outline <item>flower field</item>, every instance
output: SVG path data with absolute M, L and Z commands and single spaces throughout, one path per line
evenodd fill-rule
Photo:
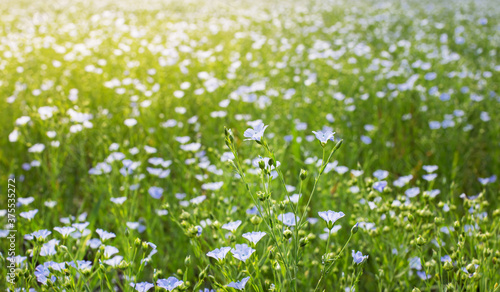
M 498 1 L 356 0 L 212 1 L 4 0 L 0 8 L 0 180 L 0 289 L 4 291 L 328 291 L 500 291 L 500 89 L 500 6 Z

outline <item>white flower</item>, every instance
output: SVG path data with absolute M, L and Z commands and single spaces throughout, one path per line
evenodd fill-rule
M 16 129 L 14 129 L 9 135 L 9 141 L 12 142 L 16 142 L 18 139 L 19 135 L 19 131 Z
M 39 143 L 34 145 L 28 149 L 28 152 L 35 153 L 40 153 L 45 149 L 45 145 Z
M 126 119 L 124 122 L 125 125 L 129 127 L 132 127 L 136 125 L 137 124 L 137 120 L 135 119 Z

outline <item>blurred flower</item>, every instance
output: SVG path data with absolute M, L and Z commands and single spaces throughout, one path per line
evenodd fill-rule
M 154 287 L 154 285 L 148 282 L 142 282 L 140 283 L 130 283 L 130 286 L 134 288 L 135 288 L 136 291 L 141 292 L 146 292 L 150 290 L 150 289 Z
M 122 256 L 117 255 L 111 259 L 106 260 L 103 262 L 115 268 L 122 262 L 123 258 Z M 133 285 L 132 287 L 134 287 Z M 147 291 L 146 289 L 145 291 Z M 136 289 L 137 291 L 137 288 Z
M 227 223 L 223 225 L 222 226 L 221 228 L 228 230 L 232 232 L 235 232 L 237 228 L 241 225 L 242 221 L 241 220 L 237 220 L 237 221 Z
M 159 187 L 153 186 L 148 189 L 148 192 L 151 197 L 155 199 L 159 199 L 161 198 L 163 193 L 163 189 Z
M 418 187 L 414 187 L 414 188 L 407 189 L 405 192 L 406 195 L 410 198 L 412 198 L 416 196 L 420 193 L 420 189 Z
M 20 216 L 31 221 L 38 212 L 38 209 L 33 209 L 35 210 L 26 211 L 28 212 L 23 212 L 19 213 Z
M 278 215 L 278 220 L 279 220 L 284 224 L 288 226 L 295 226 L 299 218 L 294 213 L 290 212 L 287 213 Z
M 377 190 L 379 192 L 383 192 L 384 188 L 387 186 L 387 182 L 385 181 L 377 181 L 373 183 L 373 189 Z
M 233 282 L 230 283 L 226 286 L 239 290 L 244 290 L 246 284 L 250 278 L 251 277 L 245 277 L 247 278 L 243 278 L 241 281 Z
M 96 233 L 100 236 L 101 240 L 106 241 L 108 239 L 110 239 L 115 237 L 117 236 L 113 233 L 105 231 L 101 229 L 96 229 Z
M 64 238 L 68 236 L 68 235 L 76 230 L 74 227 L 69 227 L 65 226 L 67 227 L 54 227 L 54 230 L 60 233 Z

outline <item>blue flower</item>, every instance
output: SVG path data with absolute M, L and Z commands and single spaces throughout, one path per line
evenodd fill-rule
M 431 72 L 427 73 L 424 77 L 425 79 L 430 81 L 435 79 L 437 76 L 438 75 L 434 72 Z
M 148 192 L 152 198 L 153 197 L 155 199 L 159 199 L 161 198 L 163 193 L 163 189 L 162 188 L 153 186 L 149 188 Z
M 312 133 L 314 133 L 316 137 L 321 143 L 322 145 L 326 144 L 329 140 L 333 142 L 335 133 L 330 130 L 327 130 L 323 131 L 312 131 Z
M 234 249 L 231 250 L 232 253 L 235 258 L 239 260 L 244 262 L 250 258 L 250 257 L 256 250 L 250 247 L 246 244 L 236 244 Z
M 233 282 L 230 283 L 226 286 L 239 290 L 243 290 L 245 288 L 246 284 L 250 278 L 251 277 L 245 277 L 247 278 L 243 278 L 241 281 Z
M 497 177 L 498 176 L 494 175 L 493 176 L 486 178 L 478 178 L 478 181 L 483 185 L 489 184 L 490 183 L 494 183 L 496 181 Z
M 421 177 L 427 181 L 430 181 L 434 180 L 437 176 L 437 174 L 435 173 L 432 173 L 424 175 Z
M 389 172 L 385 170 L 379 170 L 381 169 L 377 170 L 373 173 L 373 176 L 380 180 L 386 179 L 389 174 Z
M 441 257 L 441 262 L 452 262 L 452 260 L 450 256 L 449 255 L 445 255 Z
M 278 220 L 279 220 L 284 224 L 288 226 L 295 226 L 297 222 L 298 218 L 294 213 L 290 212 L 287 213 L 278 215 Z
M 268 126 L 267 126 L 262 123 L 260 123 L 254 126 L 253 125 L 253 129 L 250 128 L 245 131 L 244 133 L 244 137 L 249 138 L 244 140 L 254 140 L 260 142 L 265 131 Z
M 341 218 L 345 216 L 346 215 L 342 212 L 337 212 L 329 210 L 328 211 L 318 212 L 318 214 L 321 218 L 325 220 L 329 229 L 332 229 L 336 221 Z
M 167 278 L 169 279 L 160 279 L 157 281 L 157 285 L 158 287 L 166 289 L 167 291 L 171 291 L 175 289 L 177 287 L 183 284 L 183 281 L 176 279 L 178 278 L 172 277 Z
M 98 233 L 102 241 L 107 241 L 105 240 L 110 239 L 115 237 L 117 236 L 113 233 L 105 231 L 101 229 L 96 229 L 96 233 Z
M 48 242 L 42 245 L 42 246 L 40 250 L 40 256 L 44 256 L 42 257 L 48 256 L 52 256 L 56 254 L 57 253 L 55 247 L 59 244 L 59 240 L 53 239 Z
M 20 216 L 31 221 L 38 212 L 38 209 L 33 209 L 35 210 L 26 211 L 28 212 L 23 212 L 19 213 Z
M 113 257 L 112 259 L 106 260 L 103 262 L 115 268 L 122 262 L 123 258 L 123 257 L 118 255 L 118 256 Z M 132 287 L 134 287 L 133 285 Z
M 84 222 L 80 223 L 73 223 L 72 226 L 79 230 L 81 232 L 83 232 L 90 223 L 88 222 Z
M 110 201 L 118 205 L 122 205 L 127 199 L 127 197 L 115 197 L 117 198 L 112 197 L 111 199 L 110 197 Z
M 441 127 L 441 123 L 438 121 L 430 121 L 429 124 L 429 128 L 432 130 L 440 129 Z
M 228 230 L 232 232 L 235 232 L 237 228 L 241 225 L 242 221 L 241 220 L 237 220 L 237 221 L 227 223 L 223 225 L 222 226 L 221 228 Z
M 414 188 L 407 189 L 405 192 L 406 195 L 410 198 L 412 198 L 416 196 L 420 193 L 420 189 L 418 187 L 414 187 Z
M 360 264 L 367 260 L 369 256 L 367 255 L 363 256 L 363 255 L 360 251 L 356 252 L 353 249 L 352 251 L 352 255 L 353 259 L 356 264 Z
M 414 258 L 410 258 L 409 261 L 410 269 L 421 270 L 422 268 L 421 261 L 419 257 L 412 257 Z
M 69 227 L 67 226 L 65 227 L 54 227 L 54 230 L 58 232 L 65 238 L 71 233 L 75 231 L 77 229 L 73 227 Z
M 108 258 L 119 252 L 119 251 L 116 247 L 112 246 L 105 246 L 104 251 L 104 257 L 107 258 Z
M 207 256 L 212 257 L 220 261 L 224 260 L 224 259 L 229 251 L 231 250 L 231 247 L 222 247 L 222 248 L 211 251 L 206 254 Z
M 421 167 L 427 172 L 430 173 L 432 173 L 438 169 L 438 166 L 436 165 L 425 165 Z
M 435 189 L 430 191 L 426 191 L 425 190 L 424 195 L 428 195 L 429 197 L 434 198 L 438 195 L 440 194 L 440 190 L 439 189 Z
M 372 143 L 372 139 L 369 136 L 361 135 L 361 140 L 363 143 L 368 145 Z
M 422 279 L 422 280 L 426 280 L 431 278 L 433 276 L 429 275 L 428 275 L 424 272 L 426 271 L 417 271 L 416 273 L 418 277 Z
M 35 269 L 35 270 L 34 274 L 37 279 L 38 282 L 47 285 L 47 281 L 48 281 L 50 276 L 50 280 L 53 284 L 57 279 L 54 275 L 50 275 L 51 273 L 48 267 L 52 267 L 56 270 L 61 270 L 58 264 L 54 262 L 47 262 L 42 265 L 38 265 Z
M 45 240 L 47 236 L 51 234 L 51 231 L 49 231 L 45 229 L 41 230 L 39 230 L 25 236 L 26 239 L 31 240 L 34 238 L 35 238 L 38 240 Z
M 379 192 L 383 192 L 384 188 L 387 186 L 387 182 L 385 181 L 378 181 L 374 183 L 373 184 L 373 189 L 377 190 Z
M 152 288 L 154 287 L 154 285 L 150 283 L 146 282 L 142 282 L 140 283 L 130 283 L 130 286 L 134 288 L 135 288 L 136 291 L 141 292 L 146 292 Z
M 77 260 L 75 265 L 75 262 L 66 262 L 66 266 L 70 266 L 78 270 L 83 271 L 83 270 L 92 268 L 92 262 L 83 260 Z
M 250 232 L 242 235 L 242 237 L 243 237 L 248 240 L 254 244 L 258 243 L 266 234 L 265 232 Z

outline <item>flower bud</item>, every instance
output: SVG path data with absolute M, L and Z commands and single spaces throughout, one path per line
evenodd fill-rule
M 264 160 L 260 160 L 258 164 L 259 164 L 260 169 L 263 170 L 265 169 L 265 164 Z
M 466 270 L 471 274 L 475 272 L 476 269 L 474 264 L 470 264 L 466 266 Z
M 302 181 L 306 179 L 308 174 L 307 170 L 301 169 L 300 172 L 299 176 Z
M 118 266 L 120 269 L 127 269 L 130 265 L 129 263 L 124 260 L 122 260 Z
M 351 230 L 351 234 L 355 234 L 357 233 L 359 228 L 358 225 L 360 223 L 356 223 L 352 228 Z
M 287 229 L 283 232 L 283 234 L 286 239 L 290 239 L 292 237 L 293 233 L 291 230 Z
M 217 220 L 213 221 L 213 222 L 211 226 L 216 229 L 219 229 L 221 227 L 221 223 Z
M 435 221 L 436 224 L 442 224 L 444 221 L 445 220 L 441 217 L 435 217 L 434 221 Z
M 265 201 L 268 197 L 269 196 L 265 193 L 261 191 L 258 191 L 256 194 L 258 199 L 261 201 Z
M 252 216 L 250 220 L 252 224 L 257 225 L 261 223 L 262 222 L 262 218 L 256 215 L 255 215 L 253 216 Z
M 443 266 L 444 270 L 449 271 L 453 269 L 453 263 L 452 265 L 451 261 L 446 261 Z
M 189 266 L 191 263 L 191 258 L 189 255 L 186 257 L 184 262 L 186 266 Z
M 196 226 L 193 226 L 189 227 L 189 228 L 187 232 L 188 237 L 193 238 L 198 234 L 198 228 Z
M 271 245 L 268 249 L 269 255 L 268 254 L 269 259 L 273 260 L 275 257 L 275 248 L 272 246 Z
M 417 245 L 421 246 L 425 244 L 426 242 L 426 241 L 422 236 L 418 236 L 417 241 L 416 239 Z
M 67 253 L 68 251 L 67 247 L 63 245 L 59 245 L 58 247 L 58 251 L 63 253 Z
M 186 220 L 190 218 L 190 214 L 187 212 L 183 210 L 180 216 L 181 221 L 182 220 Z

